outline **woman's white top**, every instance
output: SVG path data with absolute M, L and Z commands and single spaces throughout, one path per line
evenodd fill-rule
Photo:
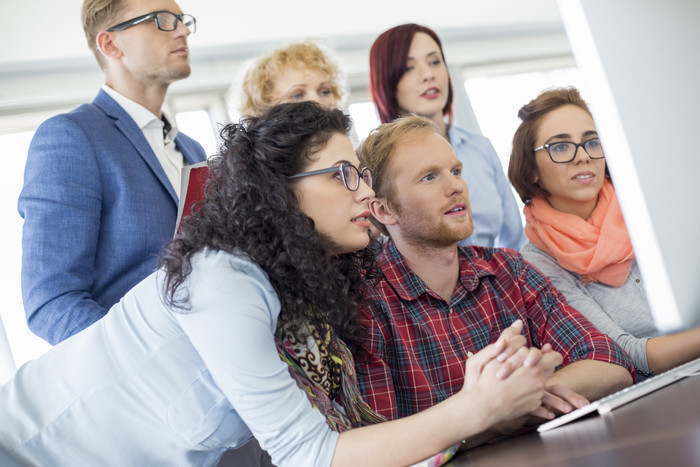
M 281 305 L 265 273 L 250 261 L 223 252 L 205 251 L 194 256 L 192 272 L 183 287 L 189 295 L 190 310 L 173 310 L 162 301 L 164 272 L 155 272 L 131 290 L 103 319 L 63 342 L 39 358 L 22 366 L 13 378 L 0 388 L 0 450 L 32 464 L 84 466 L 111 465 L 214 465 L 226 449 L 242 445 L 255 436 L 277 466 L 330 465 L 338 435 L 329 428 L 323 416 L 313 408 L 288 373 L 288 366 L 279 359 L 273 337 Z
M 459 242 L 460 244 L 510 248 L 518 251 L 527 240 L 524 231 L 519 208 L 511 185 L 506 176 L 499 158 L 489 139 L 481 135 L 452 126 L 449 131 L 449 139 L 456 156 L 463 164 L 462 175 L 468 186 L 471 211 L 474 229 L 471 236 Z

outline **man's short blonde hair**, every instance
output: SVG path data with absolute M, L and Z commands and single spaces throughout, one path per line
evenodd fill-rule
M 439 134 L 439 130 L 433 121 L 425 117 L 417 116 L 407 116 L 379 126 L 370 133 L 357 150 L 358 156 L 362 167 L 369 167 L 373 174 L 373 188 L 376 197 L 386 200 L 388 205 L 392 205 L 398 196 L 389 167 L 391 161 L 395 154 L 396 146 L 400 143 L 415 138 L 428 132 L 434 132 Z M 374 223 L 385 235 L 389 235 L 385 226 L 373 219 Z
M 329 79 L 331 91 L 335 99 L 340 102 L 343 96 L 343 88 L 341 84 L 342 74 L 339 67 L 332 58 L 330 53 L 324 50 L 317 44 L 311 41 L 304 41 L 279 48 L 257 59 L 247 71 L 243 79 L 240 111 L 243 115 L 256 116 L 262 115 L 272 106 L 278 103 L 273 96 L 276 80 L 287 65 L 300 66 L 319 70 Z
M 104 69 L 106 63 L 104 58 L 97 47 L 96 40 L 97 35 L 102 31 L 116 23 L 119 15 L 127 6 L 125 0 L 84 0 L 81 9 L 81 19 L 88 47 L 95 56 L 100 67 Z

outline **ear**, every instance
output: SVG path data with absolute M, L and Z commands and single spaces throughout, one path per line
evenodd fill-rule
M 537 185 L 540 179 L 539 174 L 539 170 L 536 166 L 533 171 L 532 177 L 532 183 L 535 185 Z
M 103 56 L 118 59 L 123 55 L 122 51 L 116 43 L 114 35 L 111 32 L 103 31 L 97 35 L 96 40 L 96 46 Z
M 396 225 L 398 221 L 392 209 L 388 205 L 385 199 L 377 198 L 373 198 L 369 204 L 370 213 L 377 221 L 386 226 Z

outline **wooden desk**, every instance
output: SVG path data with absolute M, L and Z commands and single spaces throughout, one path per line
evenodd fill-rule
M 669 467 L 700 466 L 700 376 L 684 379 L 619 408 L 606 415 L 594 414 L 541 434 L 535 431 L 497 443 L 476 448 L 459 454 L 446 466 L 455 467 L 518 467 L 543 466 L 584 467 L 654 466 Z

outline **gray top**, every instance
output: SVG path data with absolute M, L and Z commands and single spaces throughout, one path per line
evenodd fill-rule
M 629 355 L 637 372 L 642 376 L 651 376 L 647 361 L 646 348 L 647 340 L 658 335 L 658 331 L 655 326 L 636 260 L 633 260 L 631 271 L 625 283 L 620 288 L 596 282 L 583 283 L 580 276 L 563 268 L 555 259 L 528 241 L 521 251 L 525 259 L 550 278 L 555 287 L 566 297 L 567 302 L 589 319 L 599 330 L 608 335 L 620 345 Z

